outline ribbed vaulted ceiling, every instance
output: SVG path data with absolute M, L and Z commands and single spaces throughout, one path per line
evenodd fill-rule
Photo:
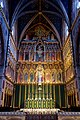
M 68 0 L 40 0 L 8 0 L 10 21 L 11 27 L 17 22 L 18 24 L 18 38 L 19 40 L 23 39 L 27 30 L 31 28 L 29 27 L 35 26 L 39 24 L 41 24 L 48 27 L 49 29 L 53 31 L 56 36 L 60 41 L 61 37 L 62 25 L 63 19 L 67 24 L 69 26 L 68 12 L 67 10 L 68 6 Z

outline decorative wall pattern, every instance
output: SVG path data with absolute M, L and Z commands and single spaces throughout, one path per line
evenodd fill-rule
M 64 61 L 65 75 L 65 81 L 68 81 L 72 79 L 74 75 L 73 61 L 73 56 L 71 43 L 70 39 L 71 41 L 70 36 L 65 43 L 64 47 L 63 48 L 63 55 Z
M 73 64 L 74 66 L 73 57 L 72 45 L 70 35 L 66 40 L 63 48 L 63 52 L 64 64 L 65 76 L 66 88 L 67 94 L 67 98 L 68 106 L 75 106 L 76 102 L 75 103 L 76 99 L 76 89 L 75 91 L 76 86 L 74 80 L 74 69 Z

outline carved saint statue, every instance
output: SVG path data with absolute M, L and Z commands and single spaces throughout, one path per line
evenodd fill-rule
M 43 53 L 41 46 L 39 46 L 37 52 L 39 56 L 39 58 L 42 57 L 42 53 Z

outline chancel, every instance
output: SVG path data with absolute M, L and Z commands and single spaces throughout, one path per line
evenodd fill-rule
M 80 4 L 80 0 L 1 0 L 0 3 L 0 108 L 10 108 L 22 111 L 33 114 L 37 113 L 37 114 L 52 114 L 61 110 L 71 110 L 71 108 L 79 108 L 80 104 L 80 8 L 79 10 Z

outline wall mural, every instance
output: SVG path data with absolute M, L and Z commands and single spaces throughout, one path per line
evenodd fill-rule
M 42 65 L 38 65 L 38 66 L 36 70 L 36 81 L 39 82 L 43 82 L 44 80 L 44 70 Z
M 32 72 L 30 75 L 30 82 L 33 82 L 34 78 L 34 74 Z
M 24 70 L 24 67 L 21 67 L 24 66 L 24 64 L 21 64 L 23 65 L 19 67 L 18 70 L 18 76 L 17 80 L 19 83 L 24 81 L 24 83 L 29 82 L 51 82 L 56 83 L 60 82 L 58 83 L 63 82 L 62 77 L 62 70 L 61 66 L 57 66 L 60 68 L 56 68 L 56 64 L 55 66 L 54 64 L 55 68 L 54 70 L 51 66 L 53 65 L 45 65 L 48 67 L 44 67 L 46 66 L 41 64 L 41 62 L 39 65 L 39 63 L 36 65 L 31 63 L 32 65 L 31 64 L 30 69 L 28 65 L 27 66 L 25 61 L 25 67 L 26 66 Z M 48 68 L 50 69 L 47 69 Z
M 24 76 L 24 80 L 27 81 L 28 81 L 28 73 L 25 73 Z
M 60 81 L 61 81 L 61 75 L 60 71 L 57 75 L 57 80 Z
M 48 69 L 45 73 L 45 80 L 46 82 L 50 82 L 51 80 L 51 73 L 50 75 L 51 71 L 49 70 Z
M 20 84 L 23 80 L 23 75 L 20 71 L 18 74 L 18 81 Z

